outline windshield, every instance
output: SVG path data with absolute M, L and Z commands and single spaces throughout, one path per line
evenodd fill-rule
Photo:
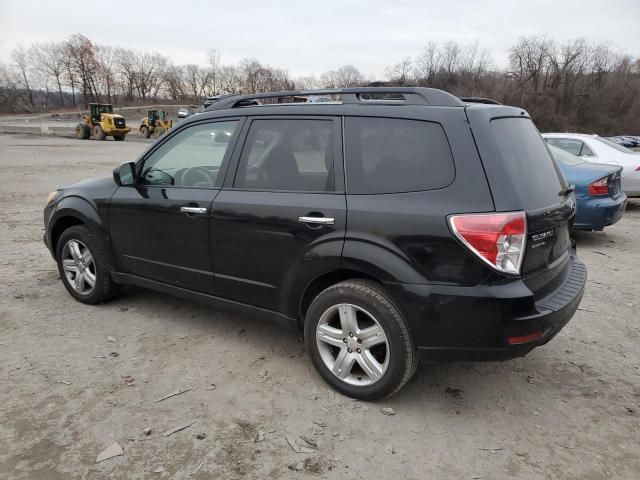
M 100 105 L 99 108 L 99 113 L 104 113 L 109 114 L 113 113 L 113 110 L 112 105 Z
M 637 153 L 632 150 L 621 145 L 620 145 L 613 141 L 602 137 L 596 137 L 595 139 L 619 151 L 623 153 L 624 153 L 632 154 Z
M 560 162 L 566 165 L 572 166 L 576 166 L 585 163 L 581 158 L 562 149 L 551 144 L 547 144 L 547 145 L 553 156 L 555 160 Z

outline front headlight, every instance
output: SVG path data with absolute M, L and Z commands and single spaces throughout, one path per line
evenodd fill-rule
M 57 197 L 59 193 L 57 190 L 55 191 L 50 192 L 47 198 L 47 205 L 48 205 L 54 202 Z

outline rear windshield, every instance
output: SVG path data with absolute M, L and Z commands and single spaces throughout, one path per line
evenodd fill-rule
M 543 139 L 531 120 L 527 118 L 510 117 L 492 120 L 491 124 L 499 148 L 504 160 L 505 167 L 508 171 L 508 177 L 515 184 L 525 208 L 530 209 L 536 209 L 558 204 L 561 199 L 559 193 L 567 187 L 557 165 L 551 157 Z
M 623 153 L 627 153 L 631 154 L 635 153 L 634 151 L 606 138 L 600 137 L 596 137 L 595 140 L 599 141 L 605 144 L 610 147 L 615 149 Z

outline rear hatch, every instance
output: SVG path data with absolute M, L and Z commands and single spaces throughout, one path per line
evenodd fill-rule
M 575 214 L 575 198 L 531 119 L 524 110 L 512 107 L 481 105 L 468 106 L 466 111 L 491 189 L 497 211 L 524 211 L 527 219 L 527 232 L 525 254 L 521 268 L 521 276 L 538 299 L 549 293 L 562 281 L 567 266 L 572 246 L 570 230 Z

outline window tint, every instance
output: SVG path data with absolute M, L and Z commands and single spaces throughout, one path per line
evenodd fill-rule
M 153 185 L 210 188 L 214 187 L 224 158 L 237 123 L 236 121 L 227 121 L 197 125 L 188 128 L 175 135 L 168 140 L 145 161 L 142 173 L 142 180 L 145 185 Z
M 495 135 L 496 141 L 503 158 L 503 163 L 508 172 L 507 178 L 511 179 L 521 198 L 524 208 L 529 209 L 542 208 L 558 204 L 561 199 L 559 193 L 566 187 L 564 179 L 538 131 L 530 119 L 514 117 L 510 118 L 495 119 L 490 122 Z
M 333 146 L 333 120 L 277 119 L 268 120 L 256 120 L 252 122 L 240 160 L 234 186 L 241 188 L 299 191 L 330 191 L 334 189 Z
M 453 181 L 455 172 L 452 155 L 444 131 L 438 123 L 400 119 L 357 117 L 347 117 L 345 121 L 345 138 L 347 185 L 348 193 L 355 194 L 391 193 L 435 189 L 445 187 Z

